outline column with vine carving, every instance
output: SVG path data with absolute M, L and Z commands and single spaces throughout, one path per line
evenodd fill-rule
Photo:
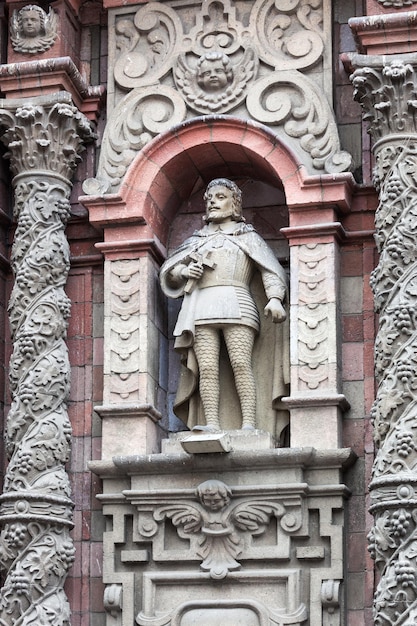
M 70 535 L 73 507 L 69 479 L 65 469 L 71 446 L 71 428 L 66 407 L 70 383 L 70 367 L 65 339 L 71 305 L 64 290 L 69 270 L 69 248 L 64 229 L 70 214 L 71 177 L 79 161 L 84 142 L 93 139 L 89 122 L 73 105 L 69 94 L 62 92 L 52 96 L 43 96 L 26 101 L 0 100 L 1 139 L 8 149 L 14 189 L 14 216 L 17 224 L 12 251 L 11 262 L 15 280 L 8 308 L 13 348 L 9 371 L 12 401 L 7 421 L 6 448 L 9 461 L 0 503 L 0 566 L 4 571 L 5 581 L 0 593 L 0 625 L 69 625 L 70 610 L 63 586 L 74 557 L 74 546 Z
M 374 57 L 371 65 L 368 57 L 357 55 L 352 58 L 355 69 L 352 79 L 355 89 L 355 99 L 362 105 L 372 138 L 375 161 L 373 178 L 380 197 L 375 220 L 375 237 L 380 259 L 372 275 L 371 281 L 379 322 L 375 350 L 376 398 L 372 408 L 374 438 L 377 449 L 370 486 L 371 502 L 374 524 L 369 536 L 369 548 L 381 575 L 374 599 L 374 621 L 377 626 L 408 625 L 417 621 L 417 348 L 417 94 L 416 59 L 411 56 L 389 61 L 389 57 Z

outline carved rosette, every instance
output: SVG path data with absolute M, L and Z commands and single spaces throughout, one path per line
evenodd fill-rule
M 352 157 L 341 149 L 331 104 L 331 75 L 326 76 L 331 54 L 331 8 L 329 0 L 257 0 L 253 3 L 234 3 L 229 0 L 217 0 L 203 3 L 191 22 L 188 9 L 170 6 L 170 2 L 150 2 L 131 13 L 115 11 L 112 16 L 116 36 L 110 66 L 114 69 L 109 81 L 114 83 L 114 107 L 105 130 L 97 178 L 86 183 L 84 191 L 91 194 L 116 191 L 135 154 L 159 133 L 197 115 L 234 115 L 269 125 L 275 133 L 297 150 L 311 171 L 334 173 L 350 170 Z M 322 84 L 317 85 L 318 75 L 323 76 Z
M 2 525 L 0 548 L 0 564 L 7 573 L 0 597 L 0 624 L 41 624 L 66 625 L 70 623 L 70 609 L 62 586 L 74 558 L 74 547 L 69 531 L 72 526 L 72 502 L 68 475 L 65 470 L 71 447 L 71 428 L 66 407 L 70 382 L 70 368 L 65 340 L 71 305 L 64 291 L 69 268 L 69 249 L 64 230 L 70 214 L 70 176 L 78 161 L 83 141 L 92 137 L 89 123 L 71 103 L 68 94 L 60 94 L 63 101 L 48 102 L 48 98 L 40 98 L 36 104 L 18 106 L 12 101 L 3 101 L 0 110 L 0 125 L 6 129 L 2 138 L 7 147 L 14 179 L 15 198 L 14 213 L 17 224 L 11 259 L 15 280 L 9 304 L 9 312 L 13 349 L 10 364 L 10 386 L 12 402 L 7 422 L 6 445 L 9 461 L 4 484 L 4 492 L 0 499 L 0 521 Z
M 376 243 L 381 258 L 371 277 L 376 309 L 380 317 L 375 349 L 375 369 L 378 388 L 372 411 L 375 441 L 379 447 L 374 464 L 370 487 L 375 524 L 370 534 L 370 550 L 381 571 L 381 579 L 376 592 L 374 605 L 375 623 L 379 626 L 410 624 L 417 620 L 417 517 L 415 512 L 417 501 L 416 491 L 417 447 L 417 320 L 416 307 L 417 285 L 417 129 L 415 123 L 415 115 L 417 104 L 417 82 L 414 68 L 410 63 L 398 61 L 376 68 L 366 67 L 356 70 L 352 78 L 356 89 L 355 96 L 365 109 L 365 119 L 370 122 L 370 132 L 376 142 L 374 147 L 375 157 L 374 182 L 379 194 L 379 204 L 376 214 Z

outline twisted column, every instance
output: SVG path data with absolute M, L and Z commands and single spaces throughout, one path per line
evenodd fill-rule
M 69 569 L 74 559 L 74 547 L 70 534 L 73 506 L 68 475 L 65 470 L 71 447 L 71 428 L 66 407 L 70 383 L 70 368 L 65 340 L 70 308 L 70 303 L 64 291 L 69 269 L 69 248 L 64 231 L 70 212 L 71 175 L 79 160 L 84 141 L 93 138 L 89 122 L 72 104 L 69 94 L 62 92 L 55 95 L 20 101 L 0 101 L 0 127 L 5 131 L 1 139 L 8 149 L 15 197 L 14 214 L 17 224 L 11 259 L 15 280 L 8 308 L 13 346 L 9 373 L 12 402 L 7 422 L 6 447 L 9 460 L 3 494 L 0 498 L 0 565 L 6 572 L 5 582 L 0 594 L 0 626 L 41 625 L 69 625 L 70 610 L 63 586 Z
M 352 77 L 356 98 L 365 110 L 364 119 L 370 123 L 370 133 L 374 141 L 375 168 L 373 173 L 374 183 L 379 193 L 379 204 L 376 214 L 376 241 L 380 259 L 371 279 L 379 321 L 375 350 L 376 398 L 372 408 L 374 438 L 378 448 L 374 464 L 370 490 L 374 525 L 369 536 L 369 548 L 382 575 L 374 596 L 374 618 L 376 626 L 394 626 L 414 624 L 417 620 L 417 324 L 417 74 L 417 54 L 388 62 L 387 57 L 374 57 L 371 67 L 369 59 L 358 55 L 352 59 L 357 68 Z

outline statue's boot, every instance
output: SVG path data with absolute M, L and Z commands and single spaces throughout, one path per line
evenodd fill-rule
M 205 425 L 195 425 L 192 429 L 192 431 L 213 432 L 211 433 L 217 432 L 221 430 L 220 425 L 217 421 L 216 423 L 208 423 Z

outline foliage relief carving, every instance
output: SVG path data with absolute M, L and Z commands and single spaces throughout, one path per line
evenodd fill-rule
M 379 447 L 374 463 L 371 485 L 371 511 L 376 518 L 369 539 L 369 549 L 381 571 L 381 578 L 374 597 L 374 617 L 376 626 L 402 625 L 414 623 L 417 618 L 417 584 L 415 573 L 417 566 L 416 470 L 417 466 L 417 396 L 416 373 L 417 319 L 416 315 L 417 277 L 416 227 L 417 133 L 415 122 L 417 80 L 412 64 L 396 60 L 379 68 L 367 67 L 356 70 L 353 76 L 356 99 L 364 106 L 366 120 L 370 123 L 370 132 L 376 142 L 375 153 L 374 183 L 379 193 L 379 203 L 375 217 L 377 246 L 380 256 L 378 265 L 372 273 L 371 281 L 379 323 L 375 349 L 375 370 L 378 387 L 376 398 L 371 412 L 374 428 L 374 438 Z
M 68 475 L 65 470 L 71 447 L 71 427 L 65 406 L 69 395 L 70 369 L 65 341 L 70 305 L 64 289 L 69 269 L 69 250 L 64 231 L 70 212 L 70 184 L 68 178 L 78 162 L 83 140 L 93 137 L 88 122 L 68 101 L 48 105 L 36 104 L 10 109 L 0 109 L 0 124 L 5 130 L 2 139 L 8 148 L 14 178 L 15 196 L 14 212 L 17 224 L 11 259 L 15 280 L 8 307 L 13 345 L 13 351 L 10 361 L 10 385 L 12 401 L 7 421 L 6 448 L 9 460 L 4 483 L 4 492 L 0 499 L 0 521 L 2 525 L 0 548 L 0 565 L 6 572 L 6 579 L 0 594 L 0 625 L 30 624 L 66 625 L 70 624 L 70 610 L 63 587 L 69 569 L 74 560 L 74 547 L 69 531 L 72 526 L 72 502 Z

